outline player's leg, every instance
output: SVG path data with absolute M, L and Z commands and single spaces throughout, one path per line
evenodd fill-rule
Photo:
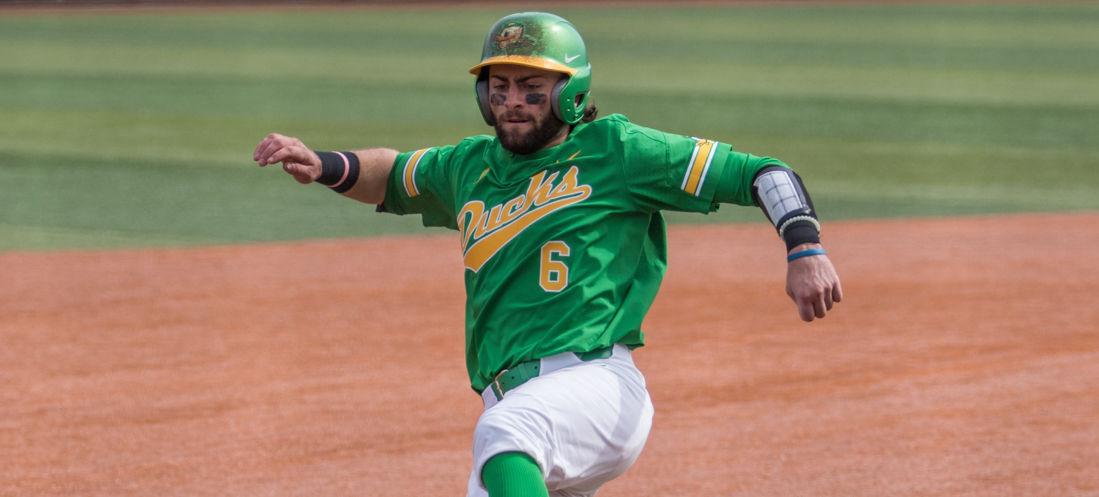
M 528 455 L 518 452 L 506 452 L 492 457 L 486 463 L 480 475 L 490 497 L 550 497 L 540 469 L 535 461 Z
M 525 454 L 534 461 L 541 472 L 550 495 L 591 495 L 603 484 L 628 469 L 640 453 L 648 434 L 652 418 L 652 406 L 641 374 L 634 366 L 626 348 L 617 345 L 614 356 L 575 365 L 534 378 L 506 395 L 504 399 L 484 412 L 478 422 L 474 437 L 474 470 L 470 477 L 469 497 L 482 497 L 486 495 L 480 475 L 485 463 L 498 453 L 516 452 Z

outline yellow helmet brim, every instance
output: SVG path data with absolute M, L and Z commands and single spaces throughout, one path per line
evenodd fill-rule
M 489 66 L 507 64 L 515 65 L 558 72 L 572 76 L 576 74 L 578 70 L 554 60 L 548 58 L 531 56 L 517 55 L 507 55 L 487 58 L 471 68 L 469 72 L 474 75 L 479 75 L 482 69 Z

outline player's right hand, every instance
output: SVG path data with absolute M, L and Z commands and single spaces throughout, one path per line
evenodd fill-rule
M 842 300 L 842 290 L 839 278 L 833 265 L 825 254 L 797 259 L 788 263 L 786 291 L 797 307 L 799 315 L 803 321 L 810 322 L 815 318 L 824 318 L 834 305 Z M 805 243 L 794 248 L 788 253 L 792 253 L 811 248 L 823 248 L 819 243 Z
M 256 147 L 252 158 L 262 167 L 281 162 L 284 171 L 294 177 L 299 183 L 306 184 L 313 182 L 321 176 L 322 170 L 320 158 L 299 139 L 271 132 Z

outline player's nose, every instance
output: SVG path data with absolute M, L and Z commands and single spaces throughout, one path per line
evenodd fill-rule
M 508 107 L 517 108 L 525 104 L 525 96 L 520 89 L 516 85 L 509 88 L 506 94 L 506 98 L 505 105 Z

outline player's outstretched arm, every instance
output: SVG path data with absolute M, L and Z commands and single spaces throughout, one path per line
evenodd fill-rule
M 338 152 L 323 152 L 324 158 L 297 138 L 275 133 L 271 133 L 258 143 L 254 151 L 253 159 L 261 167 L 281 162 L 283 170 L 300 183 L 305 184 L 319 182 L 346 196 L 365 203 L 379 204 L 384 201 L 386 184 L 393 164 L 398 154 L 396 150 L 381 148 L 355 150 L 349 154 Z
M 790 169 L 777 165 L 770 165 L 758 170 L 752 182 L 752 195 L 755 202 L 774 225 L 780 237 L 784 240 L 787 250 L 787 273 L 786 292 L 795 303 L 800 318 L 807 322 L 824 317 L 842 297 L 842 291 L 837 273 L 820 243 L 820 225 L 811 200 L 800 177 Z
M 842 290 L 839 278 L 832 264 L 819 243 L 805 243 L 797 246 L 789 251 L 788 256 L 795 259 L 788 262 L 786 292 L 795 303 L 801 320 L 809 322 L 816 318 L 824 318 L 827 312 L 832 309 L 834 304 L 842 300 Z M 806 253 L 815 254 L 806 256 L 797 256 Z

